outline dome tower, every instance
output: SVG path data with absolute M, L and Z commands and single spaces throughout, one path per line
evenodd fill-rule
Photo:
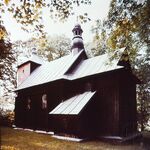
M 72 31 L 74 36 L 72 40 L 72 47 L 71 48 L 73 55 L 77 54 L 79 52 L 84 49 L 83 39 L 82 36 L 83 30 L 82 30 L 80 25 L 78 24 L 76 24 Z

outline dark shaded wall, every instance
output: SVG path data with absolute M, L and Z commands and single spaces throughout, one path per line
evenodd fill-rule
M 75 134 L 79 136 L 98 136 L 96 135 L 103 136 L 125 136 L 134 132 L 137 130 L 136 125 L 136 85 L 130 72 L 130 71 L 121 69 L 123 70 L 119 70 L 105 73 L 100 75 L 96 75 L 82 79 L 76 80 L 71 82 L 67 82 L 64 85 L 64 89 L 63 96 L 65 100 L 77 94 L 80 94 L 86 91 L 97 91 L 97 93 L 94 97 L 83 110 L 80 114 L 75 117 L 71 116 L 59 115 L 52 115 L 55 119 L 53 120 L 54 124 L 54 128 L 57 132 L 64 133 L 62 132 L 73 134 L 77 131 L 81 131 Z M 76 125 L 69 130 L 69 128 L 65 129 L 65 124 L 70 124 L 70 117 L 72 122 Z M 60 125 L 55 127 L 55 123 Z
M 58 105 L 62 100 L 63 99 L 62 94 L 62 86 L 64 81 L 59 81 L 52 84 L 48 84 L 37 86 L 19 91 L 18 90 L 18 95 L 16 99 L 15 110 L 15 122 L 16 126 L 26 128 L 36 129 L 45 130 L 50 130 L 51 128 L 51 123 L 48 118 L 48 113 Z M 47 96 L 47 108 L 45 109 L 42 108 L 42 98 L 43 94 L 46 94 Z M 31 101 L 30 105 L 30 109 L 28 109 L 28 99 L 32 100 Z
M 119 82 L 120 92 L 120 97 L 119 114 L 120 115 L 119 117 L 120 123 L 119 121 L 120 131 L 120 135 L 125 135 L 125 136 L 132 133 L 137 132 L 137 111 L 136 94 L 136 84 L 134 80 L 132 79 L 133 77 L 129 74 L 125 72 L 124 72 L 120 78 L 120 84 Z
M 62 80 L 55 81 L 48 84 L 41 85 L 31 88 L 19 91 L 18 92 L 18 97 L 16 98 L 15 119 L 15 124 L 19 127 L 47 130 L 52 130 L 59 134 L 67 134 L 76 136 L 80 137 L 93 136 L 124 136 L 129 134 L 135 132 L 137 127 L 136 120 L 136 84 L 127 70 L 118 70 L 88 77 L 72 81 Z M 52 110 L 61 102 L 78 94 L 85 92 L 86 91 L 97 91 L 96 95 L 92 98 L 79 115 L 47 115 Z M 47 99 L 48 105 L 47 109 L 43 110 L 41 108 L 41 99 L 43 94 L 47 94 Z M 31 98 L 31 109 L 29 110 L 26 109 L 28 96 Z

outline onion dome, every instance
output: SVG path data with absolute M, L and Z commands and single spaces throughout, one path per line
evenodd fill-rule
M 76 24 L 72 31 L 74 36 L 72 40 L 72 48 L 71 46 L 72 52 L 73 54 L 77 54 L 79 52 L 84 49 L 83 39 L 82 36 L 83 30 L 82 30 L 80 25 L 78 24 Z

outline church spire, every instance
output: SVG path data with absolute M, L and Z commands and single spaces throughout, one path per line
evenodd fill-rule
M 72 40 L 72 45 L 71 49 L 73 54 L 75 55 L 76 54 L 85 48 L 84 47 L 82 36 L 83 30 L 82 30 L 80 25 L 78 24 L 76 24 L 72 31 L 74 36 Z

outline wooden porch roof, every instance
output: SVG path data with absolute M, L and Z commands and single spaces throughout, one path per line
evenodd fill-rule
M 78 115 L 88 102 L 89 102 L 96 92 L 93 92 L 90 91 L 86 92 L 82 94 L 77 95 L 62 102 L 55 108 L 48 114 L 59 115 L 57 114 L 62 115 Z

